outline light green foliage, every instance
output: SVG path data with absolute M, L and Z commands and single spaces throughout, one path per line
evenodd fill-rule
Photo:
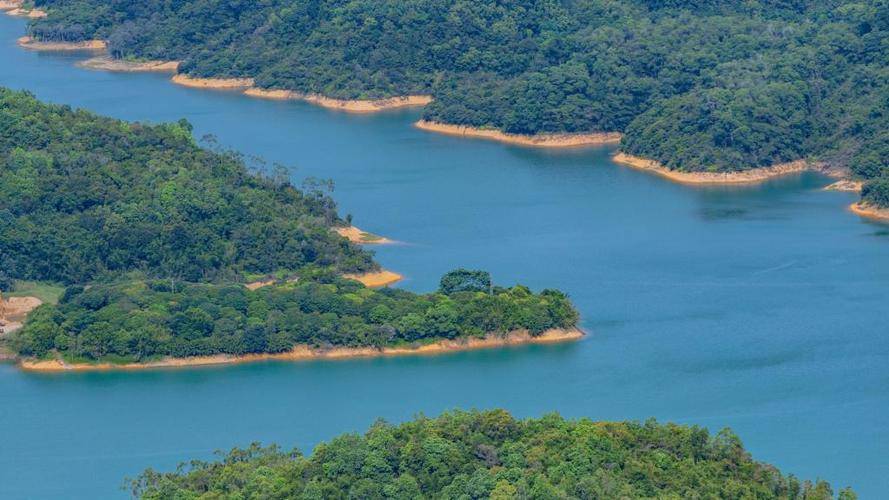
M 359 283 L 328 274 L 318 277 L 304 276 L 295 283 L 274 284 L 251 292 L 241 285 L 183 284 L 173 289 L 167 280 L 131 281 L 67 288 L 58 306 L 43 306 L 34 311 L 23 329 L 11 337 L 10 346 L 22 356 L 41 357 L 56 352 L 70 359 L 90 361 L 144 361 L 161 356 L 184 357 L 222 353 L 239 354 L 287 351 L 297 344 L 316 346 L 377 347 L 527 329 L 534 335 L 551 328 L 569 328 L 576 325 L 579 316 L 564 293 L 548 290 L 533 295 L 526 287 L 494 288 L 493 293 L 473 291 L 420 295 L 397 289 L 370 290 Z
M 792 476 L 785 476 L 771 466 L 754 461 L 730 430 L 711 437 L 705 429 L 671 424 L 566 420 L 555 414 L 538 419 L 517 420 L 501 409 L 483 412 L 451 412 L 434 419 L 422 417 L 395 427 L 379 421 L 363 436 L 347 434 L 317 446 L 311 456 L 281 453 L 276 447 L 263 448 L 255 444 L 245 450 L 236 449 L 214 462 L 193 462 L 174 473 L 161 474 L 148 470 L 130 484 L 135 496 L 147 499 L 176 498 L 217 498 L 270 499 L 301 498 L 495 499 L 532 498 L 548 499 L 645 498 L 681 499 L 688 498 L 798 499 L 827 500 L 834 498 L 830 485 L 823 481 L 802 483 Z M 848 488 L 838 495 L 843 500 L 856 498 Z

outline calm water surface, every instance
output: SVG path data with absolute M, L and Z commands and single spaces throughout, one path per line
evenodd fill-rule
M 433 289 L 442 273 L 460 265 L 491 270 L 499 283 L 561 288 L 571 294 L 591 335 L 577 344 L 414 358 L 294 363 L 263 363 L 233 367 L 134 373 L 43 375 L 22 373 L 9 365 L 0 365 L 0 498 L 102 498 L 122 496 L 121 481 L 149 466 L 167 470 L 179 462 L 252 441 L 275 442 L 309 451 L 314 444 L 343 432 L 362 430 L 380 416 L 393 422 L 454 408 L 504 407 L 523 418 L 551 412 L 602 419 L 660 419 L 736 430 L 756 457 L 802 477 L 830 479 L 837 486 L 852 485 L 865 498 L 882 498 L 889 489 L 889 311 L 889 227 L 864 221 L 844 210 L 855 196 L 818 190 L 828 181 L 811 173 L 750 188 L 688 188 L 612 164 L 607 149 L 542 151 L 424 133 L 411 127 L 416 111 L 357 117 L 301 104 L 255 100 L 228 93 L 174 87 L 163 75 L 97 73 L 72 66 L 79 56 L 38 54 L 16 49 L 14 43 L 25 23 L 0 15 L 0 85 L 31 90 L 40 98 L 126 119 L 157 122 L 188 118 L 198 135 L 214 134 L 222 145 L 299 167 L 294 176 L 333 178 L 342 213 L 354 213 L 357 225 L 405 243 L 377 251 L 381 263 L 408 276 L 400 286 L 417 291 Z

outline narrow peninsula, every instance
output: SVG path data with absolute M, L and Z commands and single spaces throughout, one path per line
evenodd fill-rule
M 128 123 L 61 106 L 43 104 L 27 93 L 0 89 L 0 151 L 10 167 L 0 171 L 0 212 L 8 214 L 0 242 L 5 267 L 0 274 L 0 293 L 17 292 L 23 282 L 59 289 L 57 301 L 20 303 L 4 301 L 3 305 L 20 309 L 4 319 L 3 352 L 13 353 L 26 370 L 133 369 L 245 362 L 267 359 L 319 359 L 446 352 L 500 346 L 568 341 L 581 338 L 578 313 L 566 294 L 552 289 L 534 292 L 521 285 L 497 287 L 487 272 L 459 269 L 443 275 L 438 289 L 425 295 L 389 287 L 403 276 L 381 268 L 362 244 L 381 241 L 338 217 L 335 202 L 324 191 L 300 191 L 284 179 L 270 179 L 249 170 L 238 155 L 205 149 L 196 144 L 188 122 L 153 125 Z M 32 133 L 32 123 L 46 124 L 40 137 Z M 79 159 L 99 154 L 106 162 L 84 162 Z
M 803 172 L 814 168 L 813 164 L 802 160 L 769 166 L 732 171 L 684 171 L 671 169 L 656 161 L 621 153 L 617 153 L 612 159 L 617 163 L 643 171 L 650 172 L 678 183 L 698 185 L 715 185 L 752 184 Z

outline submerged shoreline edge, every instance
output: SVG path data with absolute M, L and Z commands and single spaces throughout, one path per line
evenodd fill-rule
M 162 360 L 145 363 L 128 363 L 124 364 L 102 363 L 67 363 L 59 359 L 49 360 L 24 359 L 19 361 L 18 366 L 25 371 L 42 372 L 101 371 L 177 368 L 222 365 L 274 360 L 291 361 L 329 360 L 437 354 L 514 346 L 561 343 L 579 340 L 586 336 L 585 332 L 579 328 L 550 329 L 534 337 L 526 330 L 513 331 L 505 335 L 488 335 L 482 338 L 473 338 L 450 340 L 442 340 L 416 347 L 386 347 L 382 348 L 366 347 L 341 347 L 324 350 L 316 349 L 306 345 L 296 345 L 292 350 L 281 353 L 269 353 L 238 355 L 223 354 L 185 358 L 166 358 Z

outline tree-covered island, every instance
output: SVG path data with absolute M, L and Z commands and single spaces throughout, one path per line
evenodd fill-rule
M 889 5 L 886 0 L 686 1 L 622 0 L 553 1 L 549 0 L 420 0 L 412 3 L 395 0 L 213 0 L 169 1 L 35 0 L 48 16 L 30 21 L 30 35 L 38 40 L 80 42 L 95 39 L 106 40 L 110 56 L 120 59 L 181 61 L 178 71 L 185 76 L 234 79 L 240 85 L 253 85 L 258 93 L 366 100 L 428 95 L 433 98 L 422 114 L 426 122 L 534 136 L 542 134 L 623 133 L 622 152 L 656 162 L 661 168 L 689 173 L 733 173 L 800 161 L 868 182 L 861 202 L 883 208 L 889 195 L 889 64 Z
M 345 434 L 317 446 L 310 456 L 255 445 L 245 449 L 236 449 L 212 462 L 193 461 L 168 474 L 149 470 L 128 484 L 135 497 L 146 499 L 384 499 L 581 499 L 692 498 L 814 500 L 855 500 L 856 494 L 847 488 L 835 494 L 827 481 L 802 481 L 771 466 L 752 459 L 737 436 L 727 429 L 713 435 L 701 427 L 647 422 L 595 422 L 587 419 L 567 420 L 554 413 L 538 419 L 517 420 L 502 409 L 482 412 L 450 412 L 435 418 L 420 417 L 397 426 L 378 421 L 364 435 Z
M 277 168 L 268 175 L 250 171 L 240 155 L 200 147 L 193 139 L 188 122 L 156 125 L 123 122 L 64 106 L 43 104 L 27 93 L 0 89 L 0 284 L 2 292 L 21 282 L 50 282 L 65 287 L 57 304 L 46 303 L 32 312 L 24 326 L 3 341 L 12 351 L 36 364 L 42 359 L 58 360 L 54 367 L 102 362 L 114 364 L 158 363 L 162 359 L 222 355 L 230 357 L 288 353 L 298 346 L 320 355 L 338 349 L 364 349 L 360 355 L 394 349 L 404 353 L 438 342 L 442 348 L 576 338 L 578 315 L 565 294 L 548 289 L 536 294 L 522 286 L 496 287 L 486 272 L 457 270 L 443 277 L 440 291 L 422 295 L 395 289 L 371 289 L 346 276 L 379 270 L 370 253 L 335 231 L 349 224 L 338 216 L 332 198 L 319 189 L 303 191 L 291 186 L 287 173 Z

